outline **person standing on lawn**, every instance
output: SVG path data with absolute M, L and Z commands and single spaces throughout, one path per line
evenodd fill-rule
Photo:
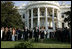
M 16 34 L 15 28 L 13 28 L 12 33 L 12 41 L 15 41 L 15 32 Z
M 44 27 L 42 27 L 41 32 L 41 42 L 43 42 L 44 36 Z
M 28 40 L 28 32 L 29 32 L 27 27 L 25 27 L 24 34 L 24 39 L 27 40 Z
M 32 39 L 32 32 L 33 32 L 31 28 L 29 31 L 29 38 Z
M 2 40 L 7 41 L 8 41 L 8 34 L 9 36 L 8 31 L 8 27 L 6 27 L 5 30 L 4 35 L 3 33 L 4 39 Z
M 21 40 L 22 33 L 20 27 L 18 30 L 19 35 L 18 33 L 18 40 Z
M 39 32 L 39 30 L 37 26 L 34 31 L 35 42 L 38 42 Z
M 16 31 L 17 36 L 17 40 L 19 40 L 19 28 L 17 28 Z
M 10 28 L 8 28 L 7 36 L 8 34 L 7 40 L 10 41 L 11 41 L 11 35 Z
M 1 40 L 3 40 L 3 39 L 4 27 L 2 27 L 1 30 Z
M 25 26 L 24 28 L 23 31 L 24 29 L 23 34 L 23 40 L 25 40 Z
M 9 28 L 10 33 L 9 38 L 10 42 L 12 39 L 12 28 Z

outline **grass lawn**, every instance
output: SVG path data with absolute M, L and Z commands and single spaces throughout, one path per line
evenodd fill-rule
M 42 43 L 40 39 L 39 42 L 35 42 L 32 40 L 30 40 L 31 44 L 32 42 L 33 48 L 71 48 L 71 44 L 70 43 L 66 43 L 58 42 L 54 40 L 48 39 L 44 40 Z M 14 48 L 15 45 L 21 43 L 25 41 L 1 41 L 1 48 Z

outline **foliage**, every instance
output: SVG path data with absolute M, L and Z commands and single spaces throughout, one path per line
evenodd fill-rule
M 29 42 L 25 41 L 25 42 L 20 43 L 15 46 L 15 48 L 32 48 L 33 45 Z
M 14 7 L 14 3 L 10 1 L 1 1 L 1 28 L 2 26 L 7 27 L 5 26 L 10 27 L 17 27 L 15 28 L 19 27 L 23 27 L 23 23 L 22 22 L 21 17 L 18 12 L 15 6 Z
M 67 11 L 67 12 L 62 13 L 68 16 L 68 17 L 64 19 L 64 22 L 68 22 L 69 27 L 71 27 L 71 11 Z

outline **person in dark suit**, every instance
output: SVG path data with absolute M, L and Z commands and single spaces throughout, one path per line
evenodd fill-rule
M 9 40 L 12 41 L 12 28 L 9 28 L 10 35 L 9 36 Z
M 19 35 L 18 33 L 18 40 L 21 40 L 22 33 L 19 27 L 18 31 Z
M 29 32 L 29 38 L 32 39 L 32 29 L 30 29 Z
M 44 31 L 42 29 L 41 34 L 41 39 L 44 39 Z
M 41 42 L 43 42 L 44 36 L 44 28 L 42 28 L 41 31 Z
M 9 28 L 8 33 L 8 41 L 12 41 L 11 40 L 12 33 Z
M 8 27 L 5 28 L 4 37 L 4 41 L 8 41 L 9 37 L 8 39 L 9 33 L 8 35 L 9 31 L 8 33 Z
M 38 42 L 39 32 L 39 30 L 37 26 L 34 31 L 35 42 Z
M 63 34 L 63 42 L 67 42 L 69 39 L 69 32 L 67 28 L 68 27 L 64 28 L 63 32 L 62 30 Z
M 29 30 L 28 31 L 27 27 L 25 27 L 24 34 L 24 39 L 25 41 L 28 40 L 28 36 Z
M 17 39 L 15 40 L 19 40 L 19 28 L 16 29 Z
M 25 28 L 24 26 L 23 36 L 23 40 L 25 40 Z

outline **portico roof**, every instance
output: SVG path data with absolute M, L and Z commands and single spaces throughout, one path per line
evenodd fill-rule
M 29 0 L 28 5 L 40 3 L 47 3 L 59 6 L 59 5 L 58 1 L 30 1 Z

